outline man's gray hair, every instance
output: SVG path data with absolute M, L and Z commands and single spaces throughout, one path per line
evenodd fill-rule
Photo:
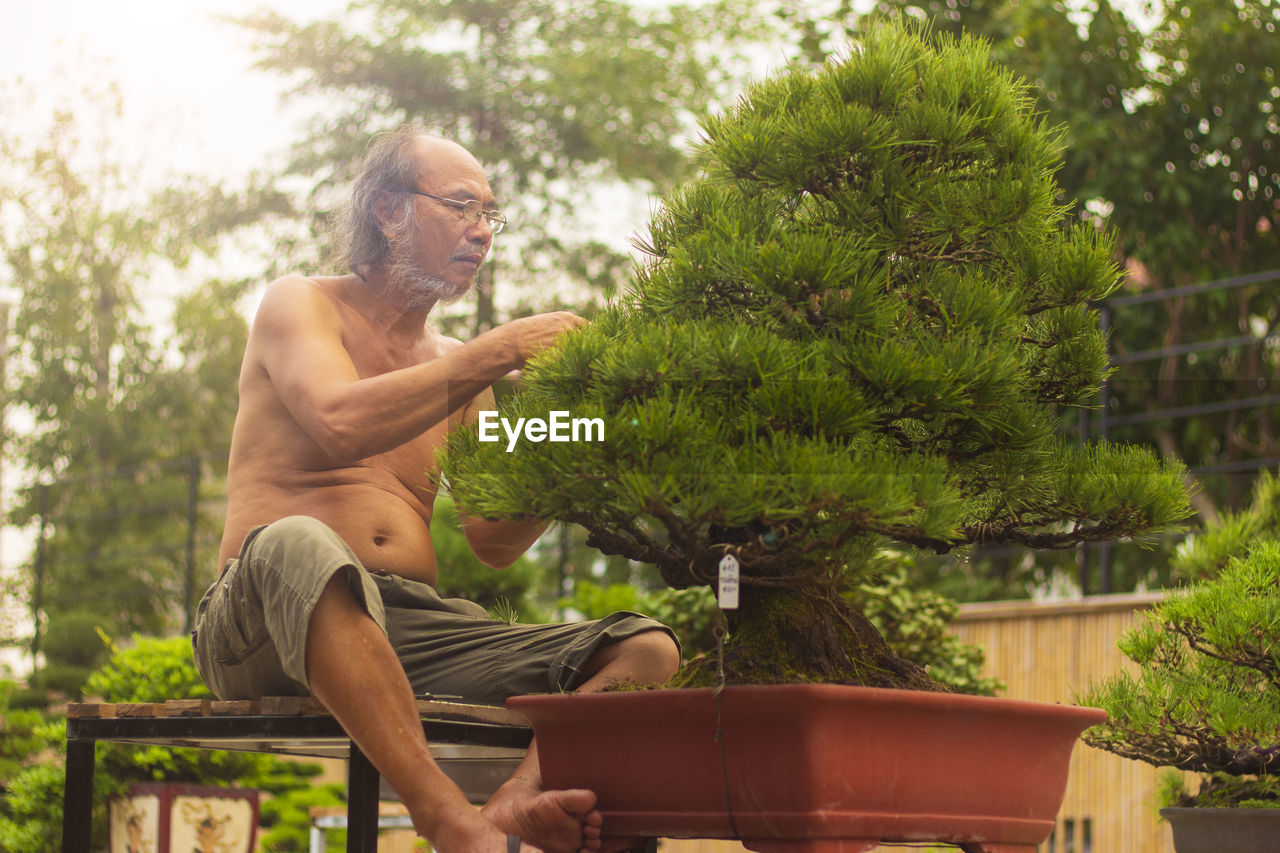
M 386 235 L 375 217 L 373 209 L 381 191 L 396 187 L 411 188 L 416 187 L 420 165 L 413 146 L 420 132 L 411 127 L 403 127 L 398 130 L 379 133 L 372 140 L 367 148 L 358 173 L 353 182 L 349 199 L 335 214 L 331 220 L 330 231 L 334 263 L 363 277 L 366 270 L 381 261 L 390 249 Z M 416 213 L 412 195 L 406 193 L 396 204 L 396 220 L 388 230 L 393 234 L 400 233 L 414 224 Z

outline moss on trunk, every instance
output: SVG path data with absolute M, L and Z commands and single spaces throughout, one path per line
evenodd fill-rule
M 933 680 L 922 666 L 897 656 L 866 617 L 848 605 L 833 587 L 816 583 L 806 586 L 743 587 L 739 609 L 727 612 L 729 634 L 723 646 L 725 679 L 727 684 L 770 684 L 816 682 L 853 684 L 876 687 L 947 691 L 945 686 Z M 718 682 L 716 655 L 712 654 L 690 661 L 671 682 L 682 687 L 711 686 Z

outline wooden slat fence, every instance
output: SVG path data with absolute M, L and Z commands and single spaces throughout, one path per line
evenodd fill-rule
M 963 641 L 980 646 L 986 651 L 986 673 L 1005 682 L 1007 698 L 1070 703 L 1094 680 L 1132 666 L 1116 648 L 1116 640 L 1164 595 L 1156 593 L 1091 596 L 1080 600 L 1049 602 L 1000 602 L 963 605 L 953 630 Z M 1174 853 L 1169 827 L 1160 821 L 1154 801 L 1158 769 L 1080 744 L 1075 749 L 1066 795 L 1052 842 L 1041 846 L 1042 853 Z

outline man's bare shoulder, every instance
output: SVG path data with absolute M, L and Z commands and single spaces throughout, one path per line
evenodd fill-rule
M 284 339 L 297 334 L 307 334 L 322 330 L 339 333 L 342 326 L 341 300 L 340 296 L 341 280 L 330 277 L 312 277 L 300 275 L 286 275 L 271 282 L 265 290 L 254 317 L 251 334 L 253 338 Z
M 257 314 L 270 316 L 278 312 L 289 313 L 305 307 L 313 308 L 325 305 L 335 305 L 338 299 L 337 291 L 340 286 L 341 279 L 331 277 L 309 276 L 298 274 L 289 274 L 276 279 L 266 287 Z

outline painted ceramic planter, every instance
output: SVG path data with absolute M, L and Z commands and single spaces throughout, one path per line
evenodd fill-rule
M 259 792 L 254 789 L 215 787 L 173 783 L 141 783 L 130 786 L 127 795 L 113 798 L 109 806 L 111 853 L 248 853 L 256 849 Z
M 1280 809 L 1256 808 L 1163 808 L 1160 813 L 1171 825 L 1175 850 L 1179 853 L 1221 853 L 1226 850 L 1235 853 L 1275 853 L 1280 847 Z
M 885 841 L 957 842 L 973 853 L 1030 853 L 1050 835 L 1064 794 L 1071 751 L 1080 733 L 1107 716 L 1097 709 L 981 697 L 830 685 L 729 686 L 716 701 L 710 690 L 664 690 L 513 698 L 507 705 L 529 717 L 535 730 L 545 785 L 555 788 L 584 787 L 596 791 L 608 836 L 741 838 L 748 848 L 765 853 L 858 853 Z

